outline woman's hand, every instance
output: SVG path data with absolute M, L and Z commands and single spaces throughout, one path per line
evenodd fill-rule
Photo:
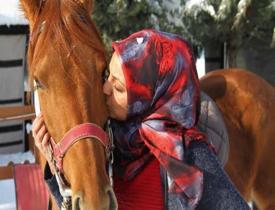
M 51 163 L 51 155 L 49 149 L 49 142 L 51 137 L 46 127 L 42 114 L 38 115 L 33 122 L 32 129 L 34 140 L 36 146 L 48 162 L 52 172 L 53 174 L 53 167 Z

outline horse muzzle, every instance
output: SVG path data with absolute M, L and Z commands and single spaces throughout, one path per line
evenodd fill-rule
M 72 200 L 72 210 L 117 210 L 118 208 L 117 201 L 114 192 L 112 188 L 111 188 L 107 190 L 105 195 L 103 196 L 106 197 L 106 201 L 105 202 L 97 203 L 97 204 L 95 203 L 91 204 L 85 201 L 84 197 L 81 192 L 76 193 Z

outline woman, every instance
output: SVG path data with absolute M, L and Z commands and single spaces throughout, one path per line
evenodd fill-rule
M 115 175 L 120 176 L 127 180 L 134 179 L 150 161 L 157 160 L 166 175 L 163 181 L 167 181 L 168 190 L 166 209 L 173 210 L 189 210 L 193 209 L 208 210 L 245 210 L 249 208 L 235 188 L 223 170 L 216 156 L 213 148 L 204 135 L 196 127 L 200 111 L 200 96 L 199 83 L 196 72 L 193 55 L 187 42 L 179 36 L 154 30 L 142 30 L 121 41 L 113 43 L 114 52 L 110 64 L 110 75 L 104 85 L 104 91 L 106 95 L 115 139 Z M 41 115 L 34 122 L 33 132 L 37 146 L 47 157 L 45 147 L 50 137 L 43 122 Z M 47 183 L 52 187 L 51 178 Z M 58 193 L 54 189 L 56 195 L 58 199 Z

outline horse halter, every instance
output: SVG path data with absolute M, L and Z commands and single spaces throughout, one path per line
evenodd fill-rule
M 52 137 L 50 143 L 53 157 L 56 163 L 55 164 L 58 170 L 62 172 L 63 172 L 63 158 L 70 147 L 71 147 L 78 141 L 87 138 L 93 138 L 97 139 L 100 143 L 104 145 L 104 146 L 108 151 L 109 144 L 109 140 L 107 135 L 103 130 L 103 129 L 95 124 L 91 123 L 84 123 L 79 125 L 78 125 L 69 130 L 64 136 L 61 141 L 57 143 L 56 144 Z
M 50 146 L 49 148 L 51 156 L 51 161 L 54 167 L 55 174 L 56 178 L 59 188 L 60 193 L 63 198 L 62 206 L 61 210 L 71 210 L 71 199 L 72 193 L 71 189 L 67 185 L 63 173 L 63 167 L 62 160 L 66 153 L 73 144 L 77 142 L 86 138 L 94 138 L 97 140 L 105 147 L 106 157 L 108 161 L 108 170 L 110 185 L 113 186 L 113 173 L 112 169 L 113 159 L 113 142 L 112 131 L 109 125 L 110 122 L 108 120 L 108 132 L 110 139 L 104 130 L 100 127 L 95 124 L 91 123 L 84 123 L 76 126 L 67 132 L 59 143 L 56 144 L 52 138 L 50 141 Z
M 110 185 L 113 186 L 113 172 L 112 168 L 113 162 L 113 148 L 114 148 L 112 131 L 110 126 L 110 122 L 108 119 L 107 124 L 107 130 L 108 134 L 100 127 L 93 123 L 86 123 L 80 124 L 74 127 L 67 132 L 64 136 L 60 142 L 56 143 L 53 138 L 50 139 L 50 143 L 48 147 L 48 151 L 51 156 L 51 163 L 54 167 L 54 174 L 56 178 L 59 188 L 60 194 L 62 195 L 63 199 L 61 210 L 71 210 L 71 202 L 72 192 L 70 188 L 66 183 L 63 172 L 63 159 L 67 151 L 77 142 L 84 139 L 89 138 L 94 138 L 100 142 L 104 146 L 106 154 L 106 158 L 108 162 L 108 170 Z M 37 90 L 35 90 L 34 95 L 34 100 L 36 115 L 40 114 L 40 105 Z

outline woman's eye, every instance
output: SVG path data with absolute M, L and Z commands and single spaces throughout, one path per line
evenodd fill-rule
M 119 85 L 115 84 L 114 87 L 118 92 L 124 92 L 124 88 Z
M 104 83 L 107 79 L 108 81 L 109 74 L 110 76 L 109 70 L 104 70 L 106 71 L 103 71 L 102 75 L 103 81 Z

